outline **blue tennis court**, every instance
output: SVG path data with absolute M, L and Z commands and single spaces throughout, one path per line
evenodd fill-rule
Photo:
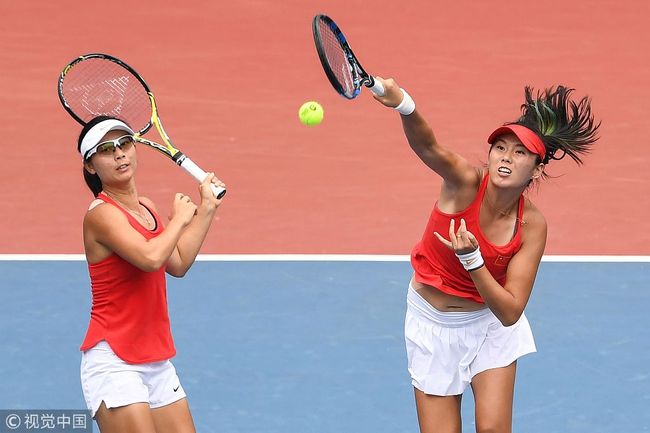
M 411 271 L 407 261 L 231 261 L 199 261 L 184 279 L 168 279 L 168 287 L 172 327 L 178 352 L 174 362 L 188 395 L 197 428 L 200 432 L 330 433 L 335 432 L 418 432 L 418 428 L 403 342 L 406 285 Z M 632 262 L 561 262 L 543 261 L 527 313 L 536 337 L 538 353 L 519 360 L 513 430 L 532 433 L 644 432 L 650 430 L 650 344 L 647 306 L 650 302 L 650 263 L 643 260 Z M 91 300 L 86 266 L 84 261 L 46 261 L 0 260 L 3 313 L 0 317 L 1 376 L 4 390 L 0 394 L 0 409 L 84 409 L 79 377 L 79 345 L 87 327 Z M 474 432 L 471 397 L 463 398 L 464 432 Z

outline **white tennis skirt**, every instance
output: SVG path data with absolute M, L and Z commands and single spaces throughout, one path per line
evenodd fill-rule
M 486 370 L 508 366 L 522 356 L 536 351 L 533 335 L 528 321 L 524 314 L 513 326 L 505 327 L 488 308 L 473 312 L 442 312 L 432 306 L 409 285 L 407 300 L 407 310 L 405 320 L 405 338 L 408 361 L 408 369 L 412 379 L 413 386 L 426 394 L 442 396 L 462 394 L 474 376 Z
M 83 393 L 88 408 L 92 413 L 93 419 L 103 400 L 107 408 L 113 408 L 141 402 L 149 404 L 152 409 L 165 406 L 186 397 L 186 394 L 181 385 L 174 367 L 170 360 L 140 364 L 129 364 L 118 357 L 112 350 L 106 341 L 102 341 L 82 354 L 80 373 Z

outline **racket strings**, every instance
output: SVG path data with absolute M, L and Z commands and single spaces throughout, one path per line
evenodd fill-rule
M 151 103 L 146 90 L 139 80 L 129 71 L 115 62 L 106 59 L 96 58 L 88 58 L 77 63 L 65 74 L 62 85 L 62 91 L 63 97 L 73 112 L 86 123 L 93 118 L 101 115 L 105 115 L 118 118 L 126 122 L 136 131 L 143 132 L 149 125 L 151 114 Z
M 330 69 L 335 76 L 340 86 L 343 90 L 346 96 L 350 97 L 354 97 L 359 87 L 351 66 L 346 53 L 336 35 L 331 28 L 329 24 L 321 20 L 319 23 L 320 36 L 320 41 Z

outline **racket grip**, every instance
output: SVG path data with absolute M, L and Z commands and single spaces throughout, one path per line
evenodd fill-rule
M 383 86 L 381 82 L 373 78 L 374 84 L 370 88 L 370 89 L 375 95 L 380 96 L 384 96 L 385 92 L 384 86 Z
M 179 165 L 184 169 L 198 181 L 203 182 L 208 174 L 199 167 L 189 158 L 186 156 Z M 214 195 L 217 199 L 221 199 L 225 195 L 226 189 L 220 186 L 212 184 L 210 186 Z

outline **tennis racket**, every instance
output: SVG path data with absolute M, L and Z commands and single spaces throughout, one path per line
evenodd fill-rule
M 201 183 L 208 174 L 182 152 L 174 147 L 163 127 L 159 116 L 155 99 L 153 94 L 144 80 L 134 69 L 122 61 L 110 55 L 99 53 L 91 53 L 76 58 L 63 69 L 58 81 L 58 94 L 63 107 L 75 120 L 84 125 L 92 119 L 101 115 L 112 116 L 126 122 L 135 131 L 134 140 L 151 147 L 168 157 Z M 160 144 L 141 137 L 154 125 L 164 144 Z M 225 188 L 212 184 L 211 188 L 216 198 L 222 198 L 226 192 Z
M 335 22 L 328 16 L 320 14 L 313 18 L 312 29 L 314 40 L 321 64 L 331 84 L 340 95 L 348 99 L 353 99 L 359 95 L 362 86 L 366 86 L 376 95 L 383 96 L 385 92 L 382 84 L 365 72 L 357 58 L 352 51 L 345 36 Z

